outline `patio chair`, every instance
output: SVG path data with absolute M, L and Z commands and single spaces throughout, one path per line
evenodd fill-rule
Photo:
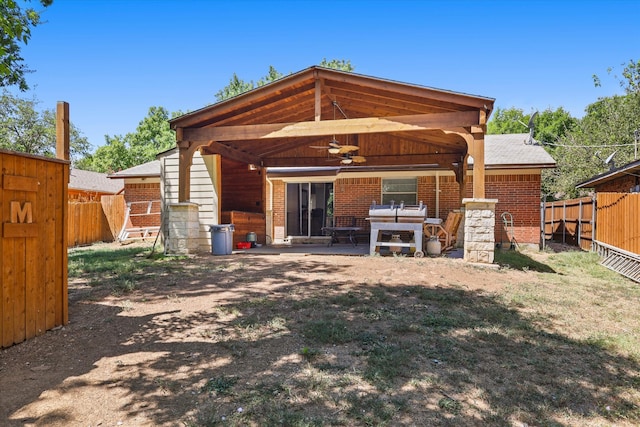
M 425 237 L 434 236 L 440 241 L 443 251 L 452 249 L 456 243 L 458 230 L 463 216 L 462 212 L 456 211 L 450 211 L 443 225 L 438 224 L 434 230 L 433 226 L 428 230 L 425 224 Z

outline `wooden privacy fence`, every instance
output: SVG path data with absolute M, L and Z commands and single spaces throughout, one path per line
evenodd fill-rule
M 67 190 L 69 175 L 69 161 L 51 159 L 0 150 L 0 168 L 1 174 L 0 207 L 2 219 L 2 235 L 0 239 L 0 347 L 6 347 L 43 333 L 47 330 L 68 323 L 67 276 L 67 229 L 66 218 L 68 209 Z
M 68 230 L 68 243 L 69 247 L 89 244 L 102 241 L 105 242 L 111 242 L 115 240 L 122 225 L 124 218 L 125 204 L 123 195 L 115 195 L 113 196 L 102 196 L 101 201 L 78 202 L 69 200 Z
M 578 246 L 586 250 L 591 250 L 596 242 L 601 243 L 636 254 L 640 254 L 640 199 L 640 193 L 597 193 L 595 198 L 588 197 L 547 203 L 543 203 L 542 208 L 543 236 L 545 240 L 551 240 Z
M 597 193 L 597 210 L 596 241 L 636 254 L 640 254 L 640 193 Z
M 581 247 L 583 249 L 590 250 L 592 245 L 595 219 L 594 211 L 595 207 L 595 200 L 590 197 L 581 198 L 561 201 L 549 202 L 543 202 L 542 207 L 542 231 L 544 241 L 551 240 Z

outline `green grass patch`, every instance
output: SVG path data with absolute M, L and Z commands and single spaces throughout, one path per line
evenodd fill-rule
M 349 342 L 353 339 L 353 332 L 348 328 L 347 323 L 341 320 L 314 320 L 306 323 L 303 329 L 303 332 L 306 339 L 315 342 L 323 344 L 341 344 Z

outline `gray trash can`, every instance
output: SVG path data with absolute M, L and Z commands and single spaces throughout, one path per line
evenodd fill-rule
M 233 240 L 234 224 L 220 224 L 218 225 L 210 225 L 212 254 L 217 255 L 228 255 L 232 254 L 233 246 Z

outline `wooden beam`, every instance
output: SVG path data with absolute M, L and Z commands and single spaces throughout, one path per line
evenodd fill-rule
M 248 105 L 254 107 L 264 102 L 272 103 L 276 100 L 272 98 L 273 94 L 281 94 L 282 99 L 301 90 L 306 90 L 307 84 L 313 89 L 314 83 L 312 76 L 309 72 L 301 72 L 296 74 L 284 77 L 268 85 L 268 91 L 264 88 L 257 88 L 230 99 L 223 101 L 193 112 L 184 115 L 169 121 L 172 129 L 177 129 L 179 126 L 184 128 L 202 123 L 203 117 L 210 114 L 221 115 L 232 113 L 235 115 L 234 111 Z M 274 98 L 278 99 L 278 95 Z
M 473 198 L 485 198 L 485 161 L 484 138 L 484 134 L 474 134 L 473 147 L 472 155 L 474 160 L 473 169 Z
M 466 111 L 464 112 L 425 114 L 403 116 L 379 117 L 289 123 L 285 123 L 197 128 L 184 128 L 184 140 L 193 141 L 236 141 L 254 139 L 289 138 L 313 136 L 324 136 L 369 133 L 382 133 L 386 132 L 434 130 L 455 127 L 478 125 L 479 115 L 478 111 Z
M 464 138 L 468 146 L 468 153 L 474 158 L 473 171 L 473 198 L 485 198 L 485 161 L 484 136 L 486 129 L 486 125 L 480 124 L 476 126 L 472 126 L 471 131 L 476 131 L 472 133 L 467 129 L 457 128 L 447 129 L 443 131 L 448 134 L 456 134 Z M 486 120 L 486 113 L 480 110 L 480 121 Z M 462 186 L 461 182 L 466 181 L 466 172 L 463 177 L 459 182 Z
M 183 140 L 183 128 L 177 128 L 176 133 L 177 145 L 179 149 L 179 167 L 178 190 L 178 202 L 184 202 L 190 199 L 190 172 L 193 154 L 195 148 L 192 150 L 188 142 Z
M 325 77 L 328 85 L 333 85 L 335 81 L 355 86 L 358 92 L 365 92 L 367 88 L 372 93 L 379 91 L 387 91 L 397 94 L 394 96 L 403 95 L 426 98 L 431 100 L 468 106 L 476 108 L 489 109 L 493 108 L 494 99 L 474 96 L 421 86 L 403 83 L 377 78 L 370 77 L 364 78 L 353 73 L 340 72 L 336 72 L 332 70 L 319 70 L 319 75 Z
M 69 107 L 69 103 L 60 100 L 57 104 L 56 125 L 56 158 L 64 160 L 70 160 L 70 130 Z
M 315 74 L 316 78 L 315 80 L 314 103 L 314 121 L 321 121 L 322 105 L 322 88 L 323 84 L 321 79 L 317 78 L 317 71 Z
M 437 165 L 444 168 L 450 168 L 453 163 L 461 162 L 461 157 L 460 153 L 443 153 L 434 154 L 407 155 L 391 156 L 366 156 L 367 162 L 359 164 L 354 163 L 353 165 L 370 166 L 392 166 L 415 165 Z M 286 167 L 295 166 L 299 167 L 314 166 L 325 166 L 340 165 L 340 158 L 336 157 L 296 157 L 286 158 L 268 158 L 263 160 L 264 167 Z
M 200 146 L 201 154 L 208 155 L 218 154 L 223 156 L 226 158 L 249 164 L 261 165 L 261 158 L 233 147 L 228 146 L 221 143 L 213 142 L 209 144 Z

